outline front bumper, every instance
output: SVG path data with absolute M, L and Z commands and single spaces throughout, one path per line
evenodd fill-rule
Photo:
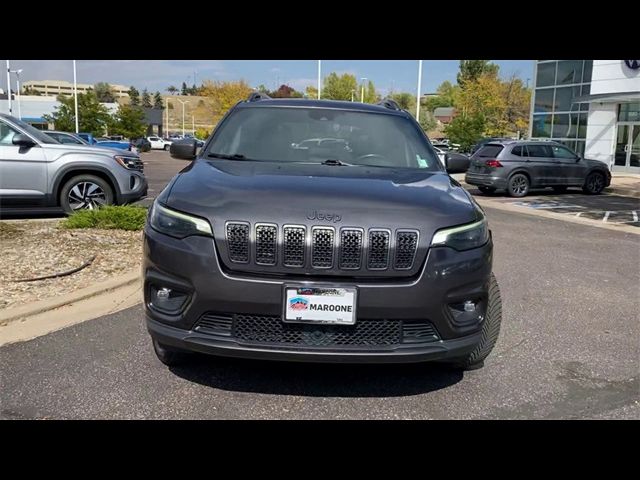
M 159 233 L 147 227 L 144 236 L 144 303 L 147 328 L 152 337 L 165 344 L 187 350 L 233 357 L 326 362 L 414 362 L 457 358 L 468 354 L 478 344 L 486 308 L 492 261 L 492 240 L 482 247 L 460 253 L 447 247 L 432 248 L 417 277 L 365 279 L 345 277 L 307 277 L 303 279 L 272 276 L 268 277 L 242 274 L 225 270 L 220 261 L 212 238 L 195 236 L 179 240 Z M 331 345 L 320 348 L 304 345 L 246 342 L 232 334 L 225 337 L 203 332 L 198 327 L 199 320 L 209 314 L 227 315 L 280 316 L 282 312 L 283 285 L 302 282 L 306 285 L 354 286 L 358 289 L 357 322 L 362 321 L 392 320 L 404 323 L 429 322 L 437 333 L 436 340 L 412 342 L 371 346 Z M 153 306 L 152 290 L 163 286 L 187 294 L 183 308 L 171 314 L 160 311 Z M 477 302 L 477 311 L 463 320 L 453 314 L 450 306 L 459 304 L 469 298 Z
M 503 189 L 507 188 L 507 180 L 503 178 L 484 174 L 472 173 L 467 172 L 465 175 L 465 183 L 472 185 L 492 187 L 498 189 Z
M 118 197 L 118 204 L 125 204 L 132 203 L 146 196 L 148 192 L 148 183 L 146 178 L 143 173 L 139 172 L 131 171 L 129 173 L 124 181 L 125 185 L 121 185 L 121 191 Z

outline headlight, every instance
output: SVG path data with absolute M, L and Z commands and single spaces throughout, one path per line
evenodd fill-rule
M 185 214 L 165 207 L 157 203 L 154 203 L 149 214 L 149 224 L 153 229 L 170 236 L 177 238 L 183 238 L 193 235 L 212 236 L 212 229 L 210 224 L 207 220 L 197 217 Z
M 141 163 L 138 157 L 130 157 L 117 155 L 113 157 L 119 164 L 125 168 L 133 170 L 141 169 L 140 168 Z
M 479 247 L 485 244 L 489 239 L 489 232 L 486 219 L 469 224 L 440 230 L 436 232 L 430 246 L 447 246 L 459 251 L 467 250 Z

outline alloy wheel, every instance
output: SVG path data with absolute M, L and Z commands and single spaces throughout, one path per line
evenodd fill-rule
M 92 182 L 81 182 L 75 185 L 69 190 L 68 197 L 69 205 L 73 211 L 79 210 L 93 210 L 105 205 L 107 202 L 104 190 L 98 185 Z

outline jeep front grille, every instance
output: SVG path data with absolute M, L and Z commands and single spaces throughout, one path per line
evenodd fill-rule
M 226 226 L 226 234 L 230 260 L 237 263 L 247 263 L 249 260 L 249 224 L 238 222 L 228 222 Z
M 283 264 L 288 267 L 303 267 L 305 260 L 305 247 L 306 227 L 298 226 L 285 226 L 284 229 L 283 256 Z
M 312 254 L 311 256 L 313 268 L 330 268 L 333 266 L 334 246 L 334 229 L 327 227 L 314 227 L 312 230 Z
M 367 264 L 369 269 L 374 270 L 383 270 L 388 268 L 390 241 L 390 232 L 387 230 L 370 230 L 369 233 L 368 258 Z
M 256 252 L 255 256 L 257 264 L 264 265 L 276 265 L 277 239 L 277 227 L 273 225 L 268 225 L 260 224 L 255 227 L 255 246 Z
M 393 230 L 382 228 L 365 229 L 356 227 L 336 228 L 332 226 L 321 226 L 287 225 L 280 227 L 274 224 L 258 223 L 252 225 L 247 222 L 229 221 L 225 226 L 227 255 L 232 263 L 241 264 L 252 264 L 260 266 L 319 270 L 323 269 L 333 273 L 337 270 L 346 271 L 396 271 L 413 269 L 419 241 L 419 234 L 417 230 L 403 229 Z
M 416 250 L 418 241 L 418 233 L 415 231 L 398 231 L 396 235 L 395 257 L 394 268 L 401 270 L 410 269 L 413 265 Z
M 340 269 L 353 270 L 360 269 L 361 264 L 363 237 L 363 233 L 362 229 L 345 228 L 341 230 L 340 245 Z

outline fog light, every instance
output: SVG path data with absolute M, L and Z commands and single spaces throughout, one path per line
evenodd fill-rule
M 178 313 L 184 306 L 188 298 L 188 294 L 165 287 L 158 287 L 154 285 L 150 285 L 150 305 L 157 310 L 169 313 Z
M 476 307 L 475 303 L 469 300 L 468 300 L 464 302 L 464 311 L 467 312 L 471 312 L 475 311 Z

